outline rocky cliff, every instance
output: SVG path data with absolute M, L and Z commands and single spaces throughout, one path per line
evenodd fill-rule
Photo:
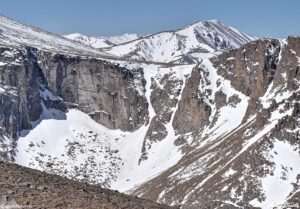
M 126 131 L 134 131 L 144 124 L 148 119 L 148 105 L 145 96 L 143 95 L 145 83 L 143 76 L 143 70 L 139 69 L 130 71 L 118 65 L 101 60 L 70 56 L 41 51 L 34 48 L 26 47 L 21 48 L 5 47 L 1 47 L 0 67 L 1 71 L 1 122 L 3 141 L 8 137 L 12 138 L 13 142 L 4 145 L 2 154 L 3 158 L 11 160 L 14 149 L 15 140 L 19 137 L 20 132 L 24 130 L 29 130 L 34 127 L 33 123 L 39 120 L 43 110 L 43 106 L 48 109 L 53 108 L 63 111 L 67 111 L 66 107 L 77 108 L 88 114 L 96 121 L 111 129 L 120 129 Z M 136 88 L 137 84 L 140 89 Z
M 72 57 L 65 55 L 41 52 L 37 54 L 37 61 L 48 84 L 49 89 L 59 96 L 72 107 L 76 107 L 89 115 L 99 123 L 111 129 L 120 129 L 126 131 L 134 131 L 144 124 L 147 119 L 148 115 L 147 109 L 148 105 L 146 99 L 143 94 L 145 91 L 145 82 L 142 69 L 130 70 L 113 63 L 97 59 L 90 58 Z

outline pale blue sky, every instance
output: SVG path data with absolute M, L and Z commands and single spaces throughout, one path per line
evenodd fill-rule
M 205 0 L 207 1 L 199 0 L 23 0 L 0 0 L 0 13 L 17 20 L 26 23 L 60 34 L 66 34 L 78 32 L 90 35 L 117 35 L 125 33 L 136 33 L 144 35 L 166 30 L 180 28 L 188 24 L 203 20 L 212 19 L 217 19 L 248 34 L 260 37 L 275 37 L 284 38 L 290 35 L 300 35 L 300 0 Z

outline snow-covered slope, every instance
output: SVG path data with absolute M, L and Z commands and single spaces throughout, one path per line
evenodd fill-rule
M 10 46 L 27 46 L 34 47 L 38 49 L 41 49 L 58 53 L 68 54 L 72 55 L 73 54 L 84 56 L 87 55 L 91 55 L 96 57 L 103 56 L 112 56 L 107 53 L 98 50 L 80 43 L 73 41 L 53 33 L 48 32 L 41 29 L 24 24 L 18 22 L 1 15 L 0 16 L 0 44 Z
M 75 33 L 73 34 L 65 35 L 65 37 L 71 40 L 73 40 L 86 45 L 90 46 L 94 48 L 104 48 L 113 46 L 121 44 L 132 41 L 141 37 L 136 34 L 125 34 L 118 36 L 101 36 L 97 37 L 93 36 L 87 36 L 79 33 Z
M 204 58 L 209 56 L 213 53 L 235 48 L 253 40 L 253 38 L 231 27 L 225 25 L 219 21 L 215 20 L 210 20 L 196 23 L 188 26 L 182 29 L 163 32 L 145 37 L 126 43 L 115 46 L 107 49 L 107 52 L 123 57 L 146 61 L 163 62 L 167 63 L 171 62 L 180 63 L 190 63 L 192 58 Z

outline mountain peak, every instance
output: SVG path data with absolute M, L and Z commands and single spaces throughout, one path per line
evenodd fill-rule
M 218 19 L 209 19 L 211 20 L 207 20 L 207 22 L 217 23 L 221 23 L 220 22 Z
M 221 52 L 229 49 L 236 48 L 255 39 L 252 37 L 222 23 L 218 20 L 214 19 L 212 20 L 202 21 L 187 26 L 181 29 L 163 32 L 139 38 L 139 39 L 123 44 L 111 47 L 106 51 L 118 56 L 140 60 L 153 62 L 174 63 L 192 63 L 196 55 L 196 59 L 210 56 L 216 52 Z
M 210 19 L 208 20 L 200 20 L 188 25 L 183 28 L 185 28 L 193 26 L 201 25 L 212 24 L 226 25 L 219 20 L 217 19 Z

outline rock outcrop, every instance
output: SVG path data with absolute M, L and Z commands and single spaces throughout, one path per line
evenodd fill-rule
M 62 98 L 65 102 L 74 107 L 74 106 L 87 113 L 94 119 L 101 124 L 111 129 L 120 129 L 126 131 L 134 131 L 144 124 L 148 117 L 148 105 L 144 93 L 145 80 L 143 78 L 143 69 L 130 70 L 108 62 L 92 58 L 72 57 L 58 54 L 52 55 L 51 53 L 41 52 L 37 54 L 38 63 L 41 68 L 50 89 Z
M 54 95 L 48 90 L 47 83 L 43 74 L 42 70 L 39 66 L 35 54 L 36 50 L 27 46 L 21 49 L 2 47 L 0 48 L 1 90 L 0 94 L 1 100 L 0 110 L 1 114 L 2 140 L 6 140 L 6 143 L 3 143 L 6 148 L 2 148 L 1 156 L 6 159 L 11 160 L 15 151 L 14 146 L 19 135 L 22 130 L 29 130 L 33 127 L 32 122 L 37 121 L 39 118 L 43 110 L 43 104 L 49 108 L 56 108 L 62 110 L 66 110 L 60 98 Z
M 199 88 L 201 88 L 201 84 L 204 80 L 200 73 L 201 69 L 197 67 L 195 67 L 192 72 L 183 90 L 181 99 L 179 102 L 178 108 L 174 117 L 173 126 L 177 134 L 183 134 L 201 129 L 208 124 L 211 113 L 211 108 L 206 102 L 203 95 Z

